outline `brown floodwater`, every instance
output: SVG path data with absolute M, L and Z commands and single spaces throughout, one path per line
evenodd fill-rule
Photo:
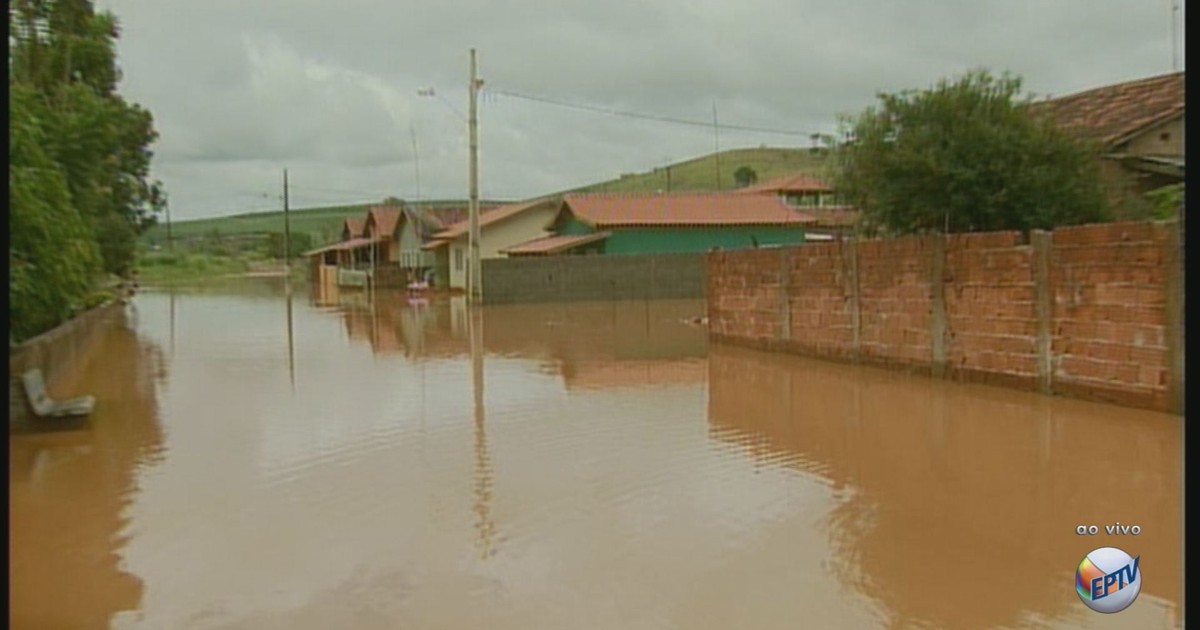
M 188 292 L 144 292 L 58 391 L 97 395 L 97 413 L 83 426 L 10 436 L 10 625 L 15 628 L 225 629 L 440 628 L 889 628 L 1174 628 L 1182 626 L 1181 418 L 1172 416 L 712 344 L 692 319 L 705 313 L 702 301 L 675 301 L 466 307 L 459 299 L 412 303 L 402 296 L 299 289 L 289 301 L 277 280 L 263 280 Z M 1088 550 L 1113 545 L 1141 558 L 1143 589 L 1132 607 L 1111 616 L 1087 610 L 1074 591 L 1074 569 Z M 1106 535 L 1104 525 L 1139 525 L 1140 535 Z M 1097 536 L 1076 536 L 1079 524 L 1099 526 Z

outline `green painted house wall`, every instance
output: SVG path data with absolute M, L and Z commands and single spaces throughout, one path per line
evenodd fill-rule
M 606 254 L 631 254 L 704 252 L 716 247 L 723 249 L 741 249 L 755 247 L 755 240 L 759 246 L 797 244 L 805 242 L 804 229 L 794 226 L 746 226 L 702 226 L 605 228 L 613 234 L 603 241 L 571 251 L 574 253 L 583 253 L 588 250 Z M 568 214 L 561 217 L 555 228 L 556 233 L 566 235 L 585 235 L 598 231 Z

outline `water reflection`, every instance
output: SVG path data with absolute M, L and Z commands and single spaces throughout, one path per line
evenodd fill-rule
M 137 608 L 143 596 L 143 582 L 125 571 L 118 559 L 127 534 L 126 507 L 137 486 L 136 474 L 159 461 L 163 437 L 156 416 L 155 380 L 166 378 L 162 353 L 151 343 L 137 337 L 124 315 L 97 344 L 91 366 L 83 366 L 65 386 L 67 390 L 91 393 L 97 397 L 96 410 L 83 429 L 10 435 L 9 523 L 10 527 L 10 626 L 14 628 L 106 628 L 115 612 Z
M 757 461 L 795 469 L 829 483 L 840 499 L 822 525 L 835 551 L 831 570 L 844 584 L 875 599 L 889 612 L 894 627 L 978 628 L 1021 627 L 1059 618 L 1077 618 L 1080 623 L 1104 623 L 1104 617 L 1084 610 L 1071 588 L 1075 564 L 1091 549 L 1111 543 L 1141 557 L 1147 575 L 1139 602 L 1123 615 L 1124 628 L 1136 618 L 1144 620 L 1172 616 L 1178 626 L 1181 568 L 1179 418 L 984 387 L 968 386 L 716 345 L 709 350 L 709 417 L 714 438 L 736 444 Z M 1142 536 L 1080 538 L 1073 533 L 1076 524 L 1112 524 L 1141 524 Z
M 478 517 L 476 527 L 479 534 L 479 545 L 481 557 L 488 558 L 494 554 L 493 543 L 495 527 L 491 514 L 493 479 L 490 453 L 488 449 L 485 422 L 484 387 L 484 349 L 483 310 L 478 307 L 472 307 L 470 315 L 470 340 L 472 371 L 475 470 L 475 511 Z
M 91 429 L 54 446 L 58 454 L 40 455 L 34 442 L 12 443 L 14 550 L 26 554 L 13 566 L 16 627 L 80 627 L 161 628 L 620 627 L 737 628 L 835 628 L 1166 627 L 1179 620 L 1179 443 L 1177 418 L 718 346 L 689 320 L 705 311 L 698 301 L 486 306 L 476 309 L 457 299 L 414 301 L 393 292 L 297 296 L 292 306 L 286 284 L 181 295 L 143 294 L 136 299 L 143 339 L 179 338 L 167 380 L 162 355 L 128 331 L 104 348 L 76 387 L 143 402 Z M 1125 548 L 1142 556 L 1147 578 L 1140 601 L 1119 616 L 1098 615 L 1084 609 L 1071 590 L 1074 565 L 1098 541 L 1075 539 L 1076 523 L 1140 523 L 1145 532 Z M 77 611 L 61 605 L 64 588 L 87 593 Z M 1122 471 L 1097 472 L 1116 461 Z
M 483 343 L 483 352 L 496 355 L 540 360 L 548 371 L 562 374 L 569 386 L 600 388 L 670 380 L 702 382 L 707 335 L 703 328 L 685 323 L 703 313 L 703 303 L 695 300 L 494 305 L 481 308 L 479 316 L 489 331 Z M 463 357 L 471 354 L 471 309 L 461 296 L 417 300 L 396 292 L 380 292 L 372 302 L 364 292 L 341 291 L 340 312 L 348 339 L 369 343 L 375 354 L 411 357 Z

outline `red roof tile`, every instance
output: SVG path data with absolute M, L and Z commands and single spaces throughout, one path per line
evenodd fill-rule
M 557 235 L 537 238 L 499 251 L 501 254 L 536 255 L 540 254 L 547 255 L 560 253 L 581 245 L 605 239 L 611 236 L 611 232 L 600 232 L 584 235 Z
M 352 238 L 359 237 L 364 235 L 365 222 L 364 218 L 347 217 L 344 221 L 343 228 L 343 232 L 349 231 L 349 237 Z
M 562 205 L 567 208 L 580 220 L 597 228 L 643 226 L 779 225 L 801 225 L 813 222 L 814 218 L 789 207 L 777 197 L 769 195 L 747 195 L 735 193 L 649 193 L 645 194 L 567 194 Z
M 1097 140 L 1109 145 L 1119 143 L 1132 134 L 1152 124 L 1172 118 L 1184 111 L 1184 71 L 1101 87 L 1033 104 L 1032 111 L 1049 115 L 1061 126 L 1089 139 Z
M 304 252 L 305 257 L 323 253 L 330 251 L 340 251 L 364 247 L 374 242 L 379 242 L 379 239 L 375 239 L 360 237 L 339 242 L 317 249 Z
M 482 228 L 505 219 L 542 206 L 553 201 L 549 199 L 540 199 L 532 201 L 510 204 L 493 208 L 486 212 L 481 209 L 479 220 L 480 227 Z M 433 235 L 435 239 L 443 241 L 455 239 L 467 233 L 469 229 L 469 218 L 459 221 L 449 226 L 444 230 Z M 434 243 L 430 243 L 428 248 L 439 246 Z
M 391 238 L 393 235 L 403 213 L 402 208 L 395 206 L 373 206 L 368 209 L 367 223 L 373 223 L 377 228 L 375 233 L 382 238 Z
M 800 173 L 792 175 L 773 179 L 741 189 L 734 192 L 743 193 L 792 193 L 815 192 L 832 192 L 833 188 L 825 182 L 808 174 Z

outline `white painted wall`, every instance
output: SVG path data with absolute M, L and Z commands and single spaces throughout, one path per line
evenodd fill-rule
M 508 217 L 490 225 L 481 226 L 480 254 L 482 259 L 504 258 L 500 250 L 549 234 L 544 228 L 552 219 L 559 208 L 554 204 L 544 204 L 514 216 Z M 450 283 L 451 288 L 466 289 L 466 270 L 468 266 L 467 235 L 465 234 L 449 245 Z M 462 251 L 462 265 L 461 270 L 456 264 L 457 256 L 455 249 Z

